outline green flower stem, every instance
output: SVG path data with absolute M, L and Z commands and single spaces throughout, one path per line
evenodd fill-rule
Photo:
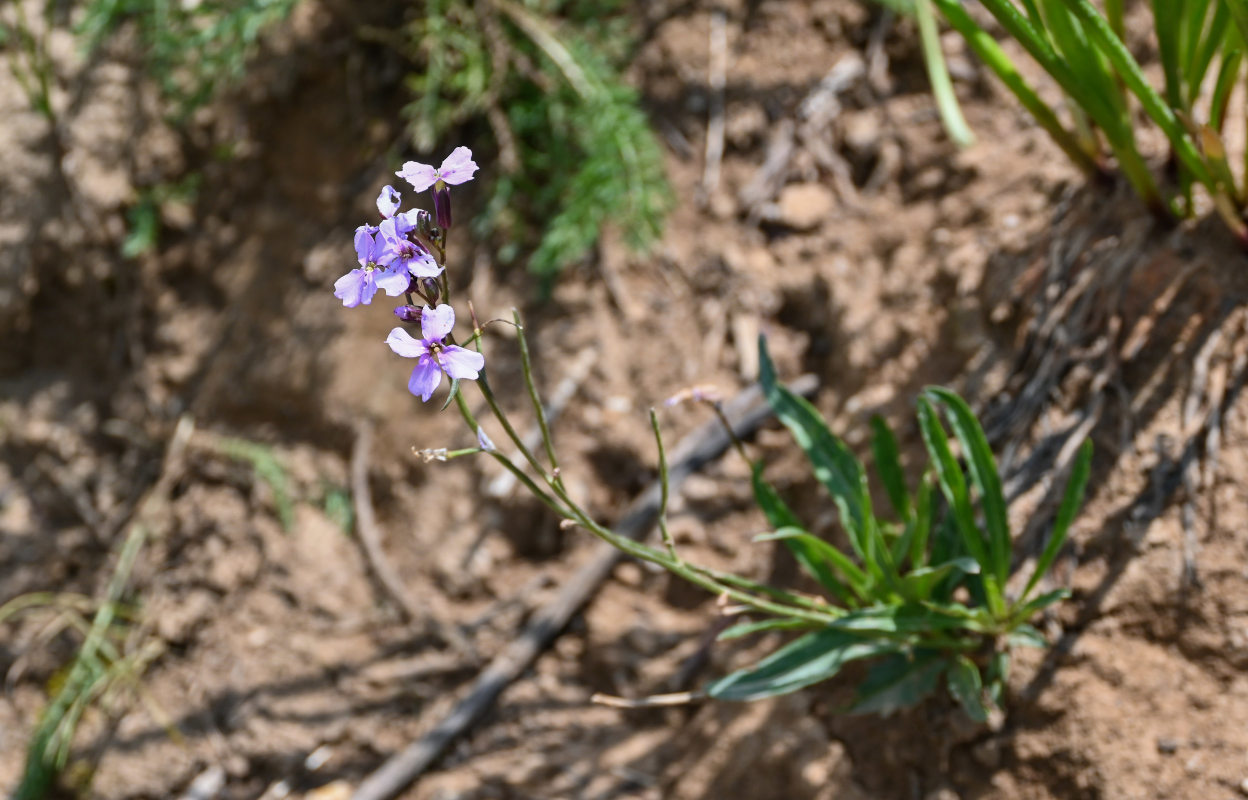
M 756 582 L 734 574 L 694 565 L 694 569 L 710 578 L 719 582 L 757 593 L 768 595 L 780 601 L 840 617 L 847 613 L 844 609 L 831 605 L 819 598 L 804 596 Z
M 537 389 L 533 374 L 531 359 L 524 327 L 517 310 L 513 309 L 513 319 L 517 333 L 524 377 L 527 390 L 537 418 L 545 450 L 551 466 L 553 481 L 560 482 L 558 462 L 546 414 Z
M 546 482 L 550 482 L 551 478 L 532 452 L 525 444 L 523 440 L 500 407 L 490 385 L 485 371 L 482 370 L 476 382 L 478 387 L 496 419 L 500 422 L 505 432 L 529 464 Z
M 1104 172 L 1092 153 L 1088 151 L 1071 132 L 1064 127 L 1053 110 L 1039 96 L 1025 80 L 997 42 L 972 19 L 957 0 L 932 0 L 951 26 L 960 33 L 977 56 L 995 72 L 1000 79 L 1038 123 L 1085 174 L 1094 176 Z
M 562 518 L 571 518 L 571 513 L 540 488 L 534 481 L 508 458 L 496 449 L 488 453 L 507 469 L 536 497 Z M 462 392 L 456 392 L 456 401 L 460 412 L 471 432 L 476 433 L 479 427 L 464 398 Z
M 658 454 L 660 490 L 660 506 L 658 514 L 658 524 L 662 539 L 668 550 L 669 555 L 674 559 L 679 560 L 672 537 L 669 530 L 667 520 L 667 511 L 669 499 L 669 483 L 668 466 L 661 431 L 656 412 L 652 407 L 649 413 L 652 428 L 655 437 Z

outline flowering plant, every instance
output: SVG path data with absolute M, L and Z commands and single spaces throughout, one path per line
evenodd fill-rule
M 851 711 L 885 711 L 914 703 L 944 682 L 971 718 L 985 720 L 991 704 L 1001 704 L 1010 645 L 1045 641 L 1028 622 L 1036 613 L 1067 596 L 1065 588 L 1036 594 L 1037 587 L 1059 553 L 1081 500 L 1090 469 L 1091 447 L 1086 442 L 1076 461 L 1049 539 L 1021 590 L 1009 591 L 1015 558 L 1000 478 L 982 429 L 967 404 L 949 389 L 930 387 L 919 397 L 918 418 L 930 463 L 914 493 L 907 487 L 896 440 L 881 420 L 873 421 L 873 454 L 893 514 L 886 517 L 874 511 L 864 467 L 811 404 L 779 383 L 764 340 L 760 340 L 761 385 L 773 412 L 790 430 L 835 504 L 849 551 L 807 530 L 732 431 L 714 393 L 698 387 L 675 397 L 710 405 L 743 457 L 751 461 L 754 497 L 772 528 L 756 540 L 781 542 L 823 593 L 819 596 L 768 585 L 694 564 L 680 555 L 667 528 L 668 468 L 657 414 L 649 413 L 658 453 L 661 494 L 658 523 L 661 548 L 620 535 L 594 520 L 567 492 L 534 376 L 525 331 L 518 314 L 513 315 L 525 383 L 542 438 L 545 461 L 520 437 L 498 402 L 488 381 L 481 326 L 473 315 L 473 332 L 462 345 L 456 342 L 445 256 L 446 234 L 451 225 L 450 187 L 470 180 L 477 168 L 467 148 L 459 147 L 438 168 L 409 161 L 398 174 L 420 191 L 433 189 L 435 216 L 417 210 L 399 212 L 400 195 L 387 185 L 377 200 L 382 223 L 356 229 L 356 250 L 361 265 L 338 280 L 335 293 L 348 308 L 368 304 L 379 289 L 408 301 L 394 310 L 400 322 L 385 341 L 397 355 L 416 360 L 407 388 L 427 403 L 446 376 L 450 379 L 449 397 L 478 441 L 475 449 L 424 451 L 431 461 L 487 452 L 569 525 L 583 528 L 632 557 L 651 562 L 728 601 L 724 613 L 747 619 L 723 631 L 722 639 L 776 630 L 804 632 L 756 664 L 708 684 L 704 694 L 723 699 L 752 699 L 790 692 L 833 677 L 851 660 L 874 660 Z M 518 464 L 495 447 L 474 417 L 460 390 L 461 381 L 473 381 L 522 460 Z M 967 465 L 963 467 L 954 453 L 955 440 Z M 419 338 L 402 326 L 419 324 Z M 940 411 L 954 434 L 951 441 Z

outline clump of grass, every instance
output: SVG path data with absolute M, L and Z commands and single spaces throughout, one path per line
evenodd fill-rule
M 613 226 L 634 247 L 643 248 L 656 240 L 672 197 L 664 176 L 661 150 L 634 92 L 618 74 L 630 45 L 628 25 L 619 2 L 592 4 L 567 0 L 521 3 L 510 0 L 434 0 L 421 9 L 409 26 L 410 51 L 418 65 L 407 81 L 415 100 L 406 109 L 416 149 L 427 151 L 450 130 L 479 120 L 488 124 L 498 146 L 500 171 L 476 226 L 480 235 L 499 234 L 502 260 L 526 257 L 530 271 L 547 279 L 589 254 L 607 225 Z
M 72 628 L 84 637 L 74 660 L 49 683 L 50 700 L 41 713 L 29 743 L 23 775 L 12 796 L 13 800 L 43 800 L 67 769 L 75 732 L 86 711 L 94 706 L 112 707 L 125 697 L 142 694 L 141 679 L 147 667 L 164 651 L 159 640 L 131 636 L 133 611 L 125 602 L 125 592 L 133 566 L 148 536 L 147 526 L 137 523 L 130 529 L 103 597 L 88 625 L 85 617 L 93 603 L 87 598 L 70 594 L 38 593 L 17 598 L 0 607 L 0 623 L 15 615 L 37 609 L 53 610 L 57 615 L 45 633 Z M 82 776 L 89 782 L 89 769 Z
M 1103 11 L 1088 0 L 991 0 L 981 2 L 1011 38 L 1017 41 L 1057 83 L 1069 99 L 1069 113 L 1064 120 L 1023 77 L 995 40 L 958 0 L 931 0 L 937 9 L 1079 167 L 1092 176 L 1112 169 L 1110 159 L 1155 215 L 1177 218 L 1193 217 L 1201 209 L 1194 190 L 1199 186 L 1233 234 L 1248 247 L 1248 163 L 1236 177 L 1225 145 L 1231 95 L 1244 81 L 1244 45 L 1248 38 L 1248 3 L 1243 0 L 1152 0 L 1153 26 L 1148 44 L 1158 53 L 1164 78 L 1160 87 L 1151 82 L 1124 42 L 1124 5 L 1122 0 L 1106 0 Z M 1140 148 L 1142 127 L 1150 123 L 1163 133 L 1170 146 L 1168 169 L 1159 177 Z

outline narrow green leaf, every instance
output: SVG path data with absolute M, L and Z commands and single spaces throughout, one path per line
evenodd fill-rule
M 860 604 L 856 597 L 836 576 L 828 567 L 826 558 L 820 556 L 811 542 L 797 538 L 784 538 L 785 545 L 803 570 L 831 593 L 844 605 L 851 607 Z M 756 501 L 771 525 L 780 530 L 803 530 L 800 522 L 775 489 L 762 477 L 762 464 L 758 463 L 752 469 L 752 483 Z M 865 581 L 856 592 L 863 597 L 867 590 Z M 835 550 L 830 544 L 811 536 L 816 540 Z M 849 566 L 856 570 L 856 566 L 850 562 Z
M 926 475 L 920 484 L 916 502 L 914 520 L 913 537 L 910 542 L 910 562 L 913 567 L 918 568 L 932 562 L 927 556 L 928 551 L 927 546 L 933 519 L 932 495 L 934 491 L 930 480 Z
M 830 629 L 887 635 L 924 633 L 961 628 L 979 628 L 972 617 L 959 613 L 952 613 L 934 604 L 906 604 L 902 605 L 878 605 L 852 611 L 829 625 Z
M 811 621 L 797 618 L 775 618 L 758 621 L 737 623 L 726 629 L 718 635 L 717 640 L 722 641 L 740 638 L 757 633 L 775 630 L 794 630 L 807 629 L 815 625 Z
M 982 697 L 983 688 L 981 676 L 978 668 L 970 659 L 963 655 L 958 655 L 951 661 L 947 674 L 947 681 L 950 692 L 971 719 L 981 723 L 985 722 L 988 716 Z
M 995 707 L 1000 708 L 1004 706 L 1004 696 L 1009 674 L 1011 659 L 1008 649 L 1002 649 L 993 653 L 984 672 L 984 678 L 990 701 Z
M 816 477 L 826 488 L 835 502 L 852 547 L 865 565 L 871 563 L 866 536 L 866 520 L 871 514 L 870 501 L 861 464 L 843 442 L 831 432 L 822 416 L 808 401 L 790 391 L 777 380 L 774 365 L 767 351 L 765 337 L 759 337 L 760 381 L 773 412 L 789 430 L 811 463 Z
M 1165 100 L 1153 89 L 1143 71 L 1123 43 L 1116 36 L 1105 19 L 1088 0 L 1062 0 L 1082 22 L 1090 40 L 1109 59 L 1127 86 L 1137 98 L 1148 115 L 1166 135 L 1176 155 L 1197 181 L 1209 188 L 1213 181 L 1192 141 Z
M 1159 57 L 1161 61 L 1165 79 L 1166 99 L 1174 109 L 1182 108 L 1181 91 L 1180 17 L 1181 3 L 1200 2 L 1200 0 L 1151 0 L 1154 18 L 1154 30 L 1157 40 Z
M 972 481 L 978 490 L 989 535 L 990 555 L 998 585 L 1004 585 L 1009 575 L 1012 542 L 1009 529 L 1006 504 L 997 467 L 983 430 L 971 409 L 959 395 L 943 387 L 929 387 L 923 393 L 941 401 L 949 412 L 950 422 L 967 458 Z
M 1013 629 L 1007 637 L 1007 644 L 1011 647 L 1031 647 L 1039 649 L 1043 649 L 1048 646 L 1048 642 L 1041 632 L 1030 624 L 1022 624 Z
M 1069 528 L 1082 503 L 1090 473 L 1092 453 L 1092 443 L 1090 439 L 1081 446 L 1076 458 L 1048 541 L 1036 563 L 1035 570 L 1019 598 L 1025 602 L 1031 592 L 1053 563 L 1068 537 Z
M 903 708 L 913 707 L 934 690 L 941 673 L 948 667 L 948 661 L 939 655 L 932 653 L 922 653 L 917 655 L 908 654 L 891 656 L 872 668 L 866 679 L 858 688 L 856 700 L 847 712 L 856 714 L 875 713 L 886 715 Z
M 980 574 L 980 566 L 972 557 L 961 557 L 936 566 L 918 568 L 910 571 L 902 579 L 903 596 L 909 600 L 917 602 L 929 600 L 935 586 L 956 570 L 966 574 Z
M 797 527 L 784 527 L 772 533 L 762 534 L 754 538 L 755 542 L 772 541 L 783 541 L 806 571 L 814 578 L 844 601 L 849 606 L 857 605 L 861 602 L 869 602 L 871 598 L 871 579 L 850 560 L 848 556 L 831 544 Z M 839 571 L 857 598 L 848 595 L 848 590 L 833 570 Z
M 925 65 L 934 97 L 945 129 L 951 141 L 960 147 L 966 147 L 974 143 L 974 137 L 962 114 L 946 65 L 941 46 L 939 31 L 932 8 L 932 0 L 913 0 L 915 13 Z
M 878 416 L 873 416 L 870 422 L 873 434 L 871 443 L 876 469 L 883 483 L 891 504 L 899 519 L 906 522 L 911 516 L 911 504 L 900 459 L 900 453 L 896 438 L 884 420 Z
M 1004 606 L 999 585 L 993 571 L 993 564 L 984 545 L 983 536 L 975 520 L 964 476 L 950 448 L 947 434 L 942 426 L 930 401 L 925 396 L 920 396 L 918 406 L 920 428 L 942 490 L 952 509 L 953 528 L 958 534 L 965 549 L 981 566 L 983 573 L 982 578 L 985 600 L 994 614 L 1004 613 Z
M 1018 607 L 1012 617 L 1019 622 L 1025 622 L 1037 613 L 1045 608 L 1070 596 L 1070 590 L 1065 588 L 1059 588 L 1043 594 Z
M 1219 68 L 1210 100 L 1210 125 L 1216 130 L 1221 132 L 1225 125 L 1226 111 L 1230 95 L 1236 85 L 1243 56 L 1242 51 L 1236 50 L 1225 54 Z
M 789 693 L 835 676 L 847 662 L 898 652 L 898 644 L 885 640 L 871 640 L 854 634 L 836 630 L 824 630 L 804 635 L 776 651 L 752 667 L 735 672 L 708 685 L 706 691 L 712 697 L 727 700 L 751 700 Z
M 962 35 L 971 49 L 998 77 L 1036 121 L 1054 140 L 1074 163 L 1088 175 L 1095 175 L 1100 171 L 1095 158 L 1061 122 L 1056 113 L 1039 95 L 1024 78 L 994 38 L 968 15 L 958 0 L 932 0 L 950 25 Z

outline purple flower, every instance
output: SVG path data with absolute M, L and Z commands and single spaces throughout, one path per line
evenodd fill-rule
M 388 296 L 399 296 L 409 290 L 412 277 L 436 277 L 443 269 L 423 246 L 407 238 L 407 234 L 414 229 L 427 212 L 418 209 L 403 213 L 396 213 L 401 201 L 401 196 L 392 186 L 386 185 L 381 191 L 375 203 L 384 220 L 379 226 L 363 225 L 356 229 L 355 246 L 360 267 L 335 281 L 335 296 L 342 299 L 345 307 L 355 307 L 362 304 L 369 304 L 378 290 L 384 290 Z
M 419 214 L 414 211 L 384 219 L 379 228 L 379 241 L 383 242 L 383 250 L 382 257 L 385 263 L 400 266 L 404 274 L 421 278 L 438 276 L 443 269 L 423 246 L 407 238 L 407 234 L 415 227 Z M 407 283 L 402 290 L 407 291 Z
M 477 379 L 480 371 L 484 366 L 484 357 L 479 353 L 454 345 L 447 345 L 442 342 L 451 332 L 455 319 L 454 311 L 449 305 L 443 304 L 431 309 L 426 307 L 421 316 L 422 339 L 416 339 L 401 328 L 394 328 L 385 341 L 395 353 L 404 357 L 418 359 L 408 384 L 409 391 L 427 402 L 440 383 L 443 371 L 454 380 Z
M 342 300 L 344 306 L 349 308 L 370 303 L 377 290 L 382 288 L 389 296 L 398 296 L 406 290 L 410 280 L 405 265 L 398 263 L 395 258 L 387 253 L 384 241 L 376 235 L 380 229 L 367 225 L 362 225 L 356 230 L 354 243 L 360 267 L 339 278 L 335 283 L 335 296 Z
M 424 191 L 440 181 L 450 185 L 458 185 L 471 180 L 478 166 L 472 159 L 471 151 L 465 147 L 461 146 L 454 149 L 450 155 L 444 160 L 439 168 L 435 168 L 430 165 L 412 161 L 405 162 L 402 169 L 394 174 L 405 179 L 419 192 Z

